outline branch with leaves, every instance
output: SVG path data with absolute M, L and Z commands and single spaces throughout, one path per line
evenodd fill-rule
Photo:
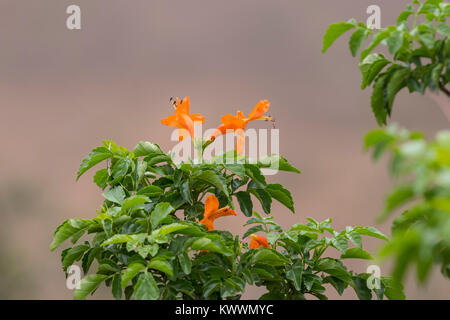
M 417 92 L 424 94 L 427 89 L 433 91 L 440 91 L 450 97 L 450 90 L 447 86 L 450 80 L 450 28 L 446 19 L 450 16 L 450 4 L 441 0 L 428 0 L 424 2 L 415 0 L 399 14 L 396 25 L 391 25 L 379 30 L 373 30 L 369 28 L 362 22 L 357 22 L 353 19 L 330 25 L 324 36 L 322 52 L 326 52 L 336 39 L 348 31 L 354 30 L 349 41 L 349 47 L 354 58 L 370 37 L 367 47 L 361 51 L 359 67 L 362 74 L 361 89 L 373 86 L 371 101 L 372 110 L 379 125 L 387 125 L 387 118 L 391 116 L 395 97 L 403 88 L 408 88 L 409 92 Z M 372 53 L 380 44 L 386 46 L 392 58 L 388 58 L 382 53 Z

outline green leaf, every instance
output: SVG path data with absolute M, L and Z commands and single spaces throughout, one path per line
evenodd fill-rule
M 165 235 L 173 233 L 185 234 L 195 236 L 201 235 L 204 233 L 197 227 L 192 225 L 180 223 L 171 223 L 173 224 L 164 225 L 160 228 L 151 233 L 153 234 L 151 235 L 157 236 L 158 234 L 163 235 Z
M 242 178 L 245 176 L 245 168 L 243 164 L 224 164 L 225 168 L 231 172 L 237 175 Z
M 212 279 L 209 281 L 204 285 L 203 296 L 207 299 L 211 294 L 219 289 L 221 285 L 222 284 L 220 280 L 214 279 Z
M 124 191 L 122 187 L 121 186 L 117 186 L 108 190 L 102 194 L 103 197 L 109 201 L 117 204 L 122 205 L 124 200 L 126 196 Z
M 170 276 L 173 276 L 173 269 L 171 264 L 167 261 L 158 257 L 153 259 L 149 262 L 148 267 L 149 268 L 153 269 L 158 270 L 165 273 Z
M 131 160 L 128 158 L 121 158 L 115 163 L 111 169 L 112 176 L 114 179 L 120 177 L 121 177 L 127 174 L 130 164 Z
M 163 220 L 171 213 L 175 210 L 174 209 L 168 202 L 163 202 L 157 204 L 151 214 L 150 219 L 151 224 L 153 229 L 155 229 L 161 222 Z
M 382 42 L 384 39 L 388 38 L 393 31 L 396 30 L 396 26 L 391 26 L 386 29 L 382 30 L 381 30 L 374 35 L 376 36 L 373 37 L 369 47 L 361 52 L 361 61 L 362 61 L 371 53 L 374 48 L 378 46 L 378 44 Z
M 248 191 L 254 195 L 260 202 L 263 209 L 266 214 L 268 214 L 271 212 L 271 208 L 272 200 L 271 196 L 268 192 L 263 189 L 248 188 Z
M 357 247 L 362 248 L 362 239 L 359 233 L 358 233 L 354 231 L 349 231 L 351 232 L 347 232 L 347 236 L 350 241 L 357 246 Z
M 372 110 L 374 114 L 378 124 L 381 126 L 387 124 L 387 107 L 386 88 L 389 78 L 390 74 L 384 74 L 376 79 L 371 97 L 371 104 Z
M 339 23 L 333 24 L 329 25 L 329 26 L 323 38 L 323 44 L 322 53 L 325 53 L 330 46 L 334 43 L 336 39 L 349 30 L 355 28 L 355 23 L 349 22 L 341 22 Z
M 134 297 L 138 300 L 156 300 L 160 297 L 160 292 L 155 280 L 151 274 L 147 272 L 141 274 L 135 287 L 134 293 Z
M 347 239 L 344 238 L 340 236 L 331 239 L 332 245 L 337 249 L 342 252 L 344 252 L 346 251 L 348 247 L 348 243 Z
M 357 53 L 357 52 L 361 47 L 368 34 L 366 29 L 361 27 L 358 27 L 356 31 L 351 35 L 349 43 L 350 50 L 352 54 L 353 57 L 355 57 Z
M 353 277 L 354 289 L 357 295 L 360 300 L 371 300 L 372 296 L 371 290 L 367 287 L 366 279 L 359 277 Z
M 246 164 L 245 166 L 247 175 L 251 178 L 253 183 L 255 184 L 258 189 L 264 189 L 266 186 L 266 181 L 264 176 L 258 166 L 251 164 Z
M 404 288 L 401 282 L 395 281 L 390 277 L 381 277 L 381 282 L 383 283 L 384 287 L 384 293 L 388 299 L 393 300 L 404 300 L 406 297 L 404 292 Z
M 117 300 L 121 300 L 122 294 L 121 280 L 121 276 L 120 274 L 116 274 L 113 278 L 112 283 L 112 291 L 113 297 Z
M 86 219 L 70 219 L 63 222 L 55 231 L 53 240 L 49 247 L 51 251 L 55 250 L 60 244 L 69 238 L 76 234 L 78 234 L 82 231 L 86 231 L 90 227 L 96 224 L 94 221 Z
M 133 240 L 133 238 L 131 235 L 125 234 L 118 234 L 114 235 L 110 238 L 104 241 L 101 245 L 102 247 L 108 245 L 112 244 L 123 243 L 128 242 Z
M 77 174 L 77 176 L 76 180 L 77 180 L 88 170 L 97 164 L 109 158 L 113 157 L 113 153 L 106 148 L 104 147 L 98 147 L 94 149 L 93 149 L 91 153 L 85 158 L 83 159 Z
M 122 205 L 122 211 L 124 212 L 130 209 L 134 208 L 143 204 L 147 202 L 149 202 L 149 198 L 145 196 L 141 195 L 135 195 L 125 200 Z
M 382 213 L 379 218 L 380 220 L 384 220 L 392 211 L 404 204 L 408 201 L 414 198 L 415 194 L 413 187 L 408 185 L 404 185 L 406 186 L 401 186 L 397 187 L 392 191 L 390 193 L 387 197 L 385 203 L 384 209 Z
M 92 274 L 85 277 L 81 280 L 79 285 L 80 287 L 74 291 L 74 300 L 84 300 L 87 296 L 95 291 L 99 286 L 102 282 L 108 278 L 108 276 L 99 274 Z
M 402 46 L 403 44 L 404 36 L 404 32 L 399 30 L 396 30 L 391 33 L 387 40 L 389 51 L 392 55 L 395 55 Z
M 273 266 L 281 266 L 291 262 L 290 261 L 289 259 L 278 252 L 276 250 L 272 249 L 262 248 L 264 249 L 257 249 L 257 251 L 253 256 L 251 260 L 252 263 L 255 264 L 257 263 L 266 264 Z
M 154 244 L 150 245 L 146 245 L 138 248 L 138 254 L 145 259 L 150 254 L 151 256 L 155 256 L 157 253 L 159 249 L 159 248 L 158 244 Z
M 78 245 L 64 251 L 64 253 L 62 256 L 62 262 L 63 270 L 66 271 L 68 267 L 70 267 L 75 261 L 79 261 L 83 256 L 86 251 L 90 248 L 88 245 Z
M 444 36 L 448 38 L 450 38 L 450 26 L 446 23 L 442 23 L 436 28 L 437 32 Z
M 178 259 L 183 272 L 187 275 L 188 275 L 191 273 L 192 267 L 192 262 L 187 252 L 182 252 L 182 253 L 178 255 Z
M 152 197 L 157 196 L 163 194 L 164 191 L 160 187 L 152 185 L 140 189 L 137 193 L 139 195 L 145 195 L 149 197 Z
M 300 174 L 302 172 L 296 168 L 289 163 L 286 159 L 281 156 L 277 154 L 273 154 L 262 158 L 258 160 L 258 166 L 261 168 L 271 168 L 277 170 L 289 172 L 292 172 Z
M 107 186 L 107 182 L 109 178 L 109 176 L 108 169 L 104 168 L 97 171 L 94 176 L 94 181 L 102 190 Z
M 265 190 L 271 195 L 272 199 L 273 198 L 280 202 L 294 213 L 295 213 L 294 205 L 292 197 L 289 191 L 286 189 L 280 184 L 268 184 Z
M 133 152 L 134 153 L 136 157 L 146 156 L 157 153 L 158 154 L 164 154 L 158 145 L 148 142 L 144 141 L 140 141 L 134 149 Z
M 202 237 L 196 240 L 195 240 L 191 246 L 192 250 L 202 250 L 206 251 L 215 252 L 228 256 L 232 254 L 232 253 L 221 240 L 218 239 L 214 240 L 204 237 Z
M 387 241 L 389 241 L 389 238 L 388 238 L 382 233 L 380 231 L 373 227 L 368 227 L 356 226 L 355 228 L 354 226 L 354 231 L 360 234 L 360 235 L 364 235 L 380 239 Z
M 294 287 L 295 287 L 297 291 L 301 291 L 302 285 L 302 281 L 303 267 L 298 263 L 295 264 L 286 266 L 286 278 L 290 280 L 294 283 Z
M 224 193 L 227 198 L 229 195 L 227 188 L 225 184 L 221 178 L 215 172 L 211 170 L 203 170 L 193 176 L 194 179 L 202 181 L 202 182 L 207 183 L 217 188 Z
M 360 70 L 362 74 L 362 80 L 361 89 L 364 89 L 372 83 L 375 78 L 384 67 L 390 63 L 390 61 L 386 59 L 383 54 L 376 53 L 367 56 L 359 65 Z
M 347 249 L 347 251 L 341 255 L 340 259 L 360 259 L 373 260 L 373 257 L 366 251 L 360 248 L 357 247 L 353 248 Z
M 334 276 L 346 282 L 351 280 L 351 277 L 349 273 L 342 266 L 339 262 L 334 259 L 330 258 L 324 258 L 319 260 L 316 266 L 317 269 L 327 273 L 330 275 Z
M 393 72 L 392 76 L 390 78 L 389 82 L 387 86 L 387 111 L 389 115 L 395 98 L 395 97 L 398 92 L 407 85 L 407 79 L 409 78 L 410 74 L 411 71 L 407 68 L 402 68 Z
M 122 288 L 125 288 L 129 282 L 130 281 L 140 272 L 146 268 L 143 264 L 139 263 L 133 263 L 128 266 L 128 267 L 122 274 L 121 284 Z
M 193 203 L 190 186 L 188 180 L 187 180 L 183 182 L 180 187 L 180 192 L 182 196 L 183 199 L 188 203 L 192 205 Z
M 253 204 L 250 196 L 248 192 L 240 191 L 235 194 L 235 195 L 238 201 L 240 208 L 240 209 L 244 214 L 245 216 L 249 217 L 252 215 L 253 209 Z

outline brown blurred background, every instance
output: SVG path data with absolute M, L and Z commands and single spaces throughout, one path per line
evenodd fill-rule
M 352 225 L 373 225 L 391 182 L 387 174 L 385 160 L 375 166 L 362 150 L 362 135 L 376 125 L 369 106 L 370 90 L 361 91 L 357 57 L 352 59 L 347 44 L 348 36 L 335 44 L 326 55 L 321 55 L 322 36 L 328 24 L 354 17 L 363 21 L 367 20 L 366 7 L 377 3 L 382 9 L 382 26 L 394 23 L 397 15 L 409 0 L 349 0 L 281 1 L 259 0 L 225 1 L 192 0 L 188 1 L 112 0 L 1 0 L 0 5 L 0 140 L 0 299 L 70 299 L 73 293 L 65 288 L 65 278 L 60 266 L 59 251 L 51 253 L 48 248 L 55 227 L 69 217 L 93 218 L 102 201 L 101 193 L 92 181 L 92 171 L 75 183 L 75 174 L 82 158 L 104 139 L 111 139 L 131 149 L 140 140 L 156 141 L 167 151 L 174 144 L 168 140 L 172 129 L 160 124 L 160 119 L 170 114 L 169 97 L 190 95 L 192 112 L 205 114 L 207 128 L 216 126 L 222 114 L 241 109 L 247 114 L 259 99 L 268 99 L 280 133 L 282 154 L 303 171 L 302 175 L 281 173 L 268 179 L 283 183 L 292 191 L 296 205 L 296 215 L 276 204 L 273 210 L 276 220 L 285 227 L 312 217 L 319 219 L 333 217 L 336 228 Z M 434 100 L 417 94 L 409 95 L 404 92 L 397 97 L 393 120 L 409 128 L 424 131 L 430 135 L 449 126 L 449 122 Z M 426 287 L 417 287 L 412 274 L 407 281 L 407 298 L 444 299 L 450 297 L 450 285 L 436 273 Z M 81 7 L 82 30 L 66 29 L 66 7 L 74 3 Z M 244 297 L 257 299 L 263 290 L 250 288 Z M 220 228 L 235 228 L 236 220 L 222 219 Z M 366 271 L 367 263 L 348 262 L 358 272 Z M 369 250 L 377 249 L 380 241 L 367 241 L 364 246 Z M 390 222 L 376 226 L 388 234 Z M 101 290 L 97 298 L 111 296 L 106 290 Z M 349 290 L 344 298 L 356 298 Z M 269 124 L 259 123 L 256 127 L 266 128 Z M 383 266 L 383 275 L 389 272 L 388 266 Z M 331 298 L 340 298 L 330 290 Z

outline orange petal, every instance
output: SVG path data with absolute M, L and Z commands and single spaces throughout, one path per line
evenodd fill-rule
M 246 118 L 244 114 L 240 111 L 237 111 L 237 117 L 243 120 L 246 120 Z
M 238 129 L 242 129 L 244 130 L 246 125 L 246 121 L 238 117 L 233 115 L 228 114 L 226 115 L 225 115 L 221 118 L 222 122 L 227 129 L 237 130 Z
M 256 249 L 260 247 L 259 241 L 258 243 L 256 240 L 252 239 L 249 245 L 249 248 L 252 249 Z
M 199 122 L 204 123 L 205 119 L 201 114 L 191 114 L 190 117 L 194 122 Z
M 263 236 L 255 235 L 256 234 L 251 234 L 250 236 L 252 240 L 249 246 L 250 249 L 254 249 L 258 248 L 262 246 L 264 248 L 270 248 L 270 246 L 267 240 L 268 239 Z
M 171 115 L 165 118 L 161 119 L 161 123 L 165 125 L 175 127 L 179 127 L 179 123 L 176 115 Z
M 219 202 L 216 196 L 214 195 L 209 195 L 206 200 L 205 202 L 204 217 L 207 218 L 211 217 L 211 216 L 214 212 L 218 211 L 219 207 Z
M 226 133 L 226 129 L 225 125 L 222 124 L 218 126 L 212 134 L 210 138 L 212 140 L 213 140 L 217 137 Z
M 214 230 L 214 226 L 212 221 L 210 219 L 206 218 L 203 219 L 199 221 L 199 222 L 203 224 L 207 229 L 208 231 L 212 231 Z
M 233 215 L 236 216 L 237 214 L 235 211 L 228 207 L 224 207 L 214 212 L 210 215 L 210 219 L 213 221 L 216 219 L 221 217 Z
M 244 153 L 245 149 L 245 135 L 243 130 L 241 129 L 240 129 L 236 130 L 237 139 L 236 142 L 236 151 L 238 155 L 242 155 Z
M 178 116 L 178 120 L 181 128 L 183 128 L 187 130 L 191 136 L 192 137 L 194 137 L 194 123 L 192 119 L 186 114 L 181 114 Z
M 265 100 L 261 100 L 261 101 L 257 103 L 257 104 L 254 108 L 249 114 L 247 122 L 250 121 L 258 119 L 263 116 L 264 113 L 268 111 L 270 105 L 269 101 Z

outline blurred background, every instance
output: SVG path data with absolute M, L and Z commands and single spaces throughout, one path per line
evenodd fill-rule
M 339 41 L 325 54 L 321 54 L 322 36 L 329 24 L 353 17 L 366 22 L 366 8 L 374 3 L 381 6 L 381 26 L 391 25 L 409 0 L 349 0 L 281 1 L 263 0 L 223 1 L 192 0 L 188 1 L 110 0 L 1 0 L 0 5 L 0 215 L 0 299 L 70 299 L 73 293 L 65 287 L 65 277 L 60 265 L 60 249 L 52 253 L 48 249 L 55 227 L 69 217 L 93 218 L 102 201 L 101 193 L 92 180 L 92 171 L 75 183 L 75 175 L 82 158 L 106 138 L 132 149 L 140 139 L 155 142 L 167 151 L 175 144 L 169 140 L 172 129 L 160 124 L 160 119 L 173 112 L 167 101 L 173 96 L 191 96 L 191 112 L 204 114 L 207 128 L 217 126 L 222 115 L 240 109 L 247 114 L 260 99 L 268 99 L 280 133 L 280 153 L 304 173 L 300 175 L 283 173 L 267 178 L 283 184 L 293 192 L 296 208 L 296 215 L 275 203 L 273 210 L 276 221 L 286 227 L 310 217 L 317 219 L 333 217 L 335 227 L 342 228 L 348 225 L 375 225 L 375 218 L 381 209 L 385 194 L 392 184 L 386 169 L 386 160 L 374 165 L 362 148 L 362 136 L 376 125 L 369 104 L 370 90 L 361 91 L 358 58 L 352 58 L 347 45 L 348 35 Z M 393 120 L 408 128 L 423 131 L 431 136 L 437 131 L 449 127 L 449 120 L 432 97 L 402 93 L 397 97 Z M 406 281 L 406 293 L 408 299 L 444 299 L 450 297 L 450 287 L 436 271 L 427 286 L 417 286 L 412 273 Z M 68 30 L 66 9 L 71 3 L 81 6 L 81 30 Z M 241 234 L 245 229 L 236 227 L 236 220 L 221 219 L 216 227 L 230 229 Z M 245 298 L 258 298 L 264 291 L 258 288 L 248 288 Z M 363 243 L 367 250 L 374 251 L 381 243 L 375 240 Z M 368 263 L 349 263 L 357 272 L 365 272 Z M 389 221 L 375 226 L 389 235 Z M 111 294 L 103 288 L 95 298 L 108 298 Z M 269 124 L 261 122 L 251 127 L 270 128 Z M 389 274 L 389 263 L 382 267 L 382 274 Z M 355 298 L 354 292 L 348 291 L 342 298 Z M 341 298 L 330 289 L 330 298 Z

